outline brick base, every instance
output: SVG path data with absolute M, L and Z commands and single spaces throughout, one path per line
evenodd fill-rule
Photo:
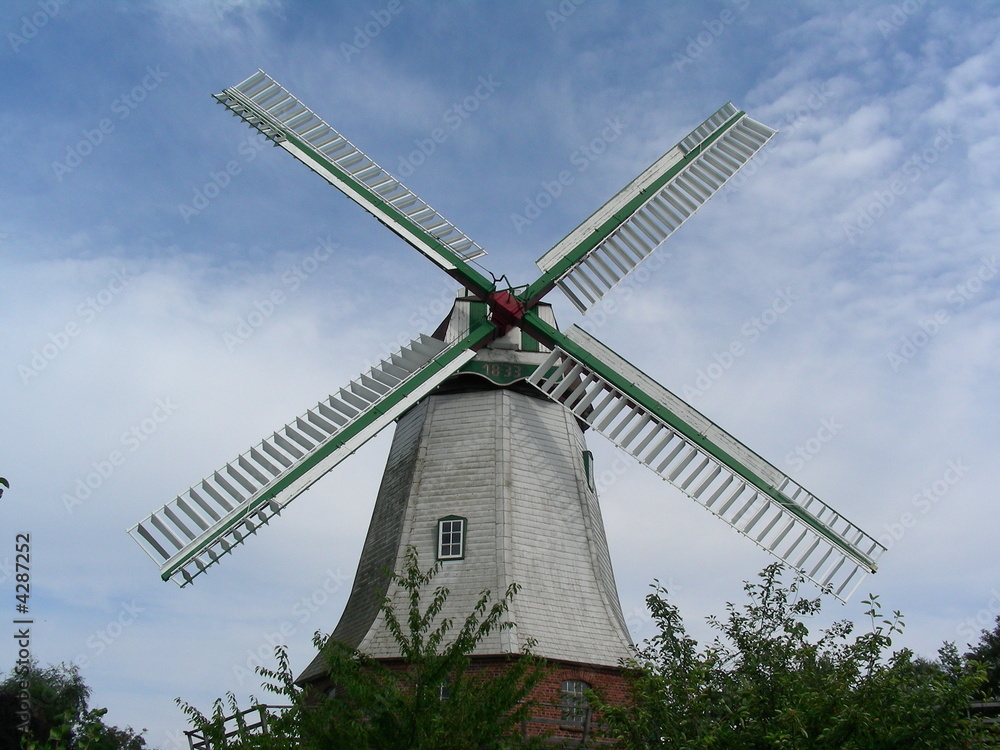
M 622 704 L 627 701 L 628 691 L 624 670 L 618 668 L 547 660 L 548 671 L 528 697 L 538 704 L 530 720 L 522 724 L 519 731 L 528 738 L 549 733 L 554 747 L 574 747 L 586 741 L 590 747 L 606 744 L 594 738 L 600 734 L 601 719 L 599 713 L 584 709 L 583 716 L 563 717 L 562 686 L 566 680 L 578 680 L 587 684 L 590 689 L 600 693 L 609 703 Z M 513 657 L 508 656 L 472 657 L 470 672 L 498 673 L 505 670 Z M 324 677 L 309 684 L 312 689 L 325 692 L 333 685 Z M 400 660 L 383 660 L 383 664 L 394 671 L 404 671 L 406 667 Z
M 625 704 L 628 694 L 627 682 L 623 670 L 619 668 L 549 661 L 550 672 L 536 686 L 530 697 L 539 703 L 532 720 L 521 728 L 526 736 L 535 736 L 550 732 L 555 746 L 572 747 L 585 741 L 590 746 L 604 744 L 594 740 L 595 734 L 599 735 L 601 720 L 599 713 L 586 709 L 583 716 L 564 721 L 562 701 L 562 683 L 568 680 L 578 680 L 587 684 L 590 689 L 601 694 L 610 704 Z

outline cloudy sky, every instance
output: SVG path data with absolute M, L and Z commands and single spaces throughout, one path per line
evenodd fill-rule
M 15 536 L 30 534 L 31 653 L 43 663 L 76 662 L 112 722 L 147 728 L 151 746 L 179 748 L 185 720 L 172 701 L 178 695 L 204 708 L 226 691 L 260 692 L 251 668 L 278 642 L 288 643 L 296 669 L 311 659 L 311 632 L 332 630 L 346 601 L 388 446 L 388 430 L 298 500 L 267 531 L 183 591 L 165 582 L 125 529 L 443 317 L 454 286 L 441 272 L 293 159 L 260 141 L 209 96 L 262 67 L 488 250 L 485 266 L 519 284 L 535 279 L 533 261 L 727 99 L 780 132 L 761 156 L 664 246 L 655 268 L 628 282 L 614 314 L 580 318 L 557 291 L 552 296 L 561 325 L 581 324 L 889 546 L 881 567 L 845 607 L 831 599 L 823 616 L 863 620 L 867 591 L 907 616 L 902 644 L 930 657 L 946 639 L 964 645 L 1000 613 L 1000 561 L 996 555 L 1000 360 L 1000 22 L 997 2 L 600 2 L 421 3 L 404 0 L 343 4 L 283 0 L 195 0 L 82 3 L 71 0 L 18 1 L 0 9 L 0 304 L 0 474 L 10 485 L 0 500 L 0 619 L 15 632 Z M 771 558 L 593 435 L 606 524 L 624 611 L 636 638 L 652 634 L 641 603 L 653 578 L 667 583 L 695 635 Z M 0 637 L 0 670 L 12 667 L 17 645 Z

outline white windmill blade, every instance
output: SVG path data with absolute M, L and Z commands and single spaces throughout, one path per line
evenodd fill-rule
M 475 356 L 473 348 L 491 335 L 494 327 L 485 322 L 464 339 L 451 345 L 423 335 L 355 380 L 179 496 L 128 531 L 156 563 L 164 580 L 171 579 L 183 586 L 280 513 L 286 505 Z
M 527 380 L 639 461 L 772 554 L 797 569 L 823 589 L 846 601 L 868 572 L 873 572 L 885 547 L 704 416 L 575 325 L 566 332 L 548 337 L 557 343 L 549 357 Z
M 558 286 L 581 312 L 586 312 L 662 243 L 763 147 L 776 131 L 750 118 L 728 102 L 558 243 L 536 262 L 544 275 L 532 286 L 538 297 L 554 284 Z
M 472 290 L 479 291 L 485 285 L 486 294 L 493 286 L 466 263 L 487 254 L 482 248 L 343 136 L 263 71 L 258 70 L 256 74 L 214 96 L 224 106 L 277 145 L 283 148 L 357 203 L 391 230 Z

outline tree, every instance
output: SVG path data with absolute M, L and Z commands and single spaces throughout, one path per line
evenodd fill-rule
M 996 627 L 991 631 L 983 630 L 978 643 L 966 655 L 967 659 L 974 660 L 982 664 L 986 670 L 987 679 L 982 691 L 982 697 L 987 699 L 1000 700 L 1000 615 L 996 620 Z
M 469 655 L 490 632 L 515 627 L 503 618 L 518 589 L 513 584 L 500 600 L 491 603 L 490 591 L 483 591 L 475 607 L 455 633 L 452 618 L 439 618 L 450 592 L 437 586 L 425 608 L 421 606 L 422 592 L 428 589 L 440 567 L 440 561 L 424 573 L 420 571 L 416 551 L 407 549 L 403 573 L 391 577 L 407 594 L 408 608 L 402 621 L 387 596 L 380 609 L 403 657 L 401 669 L 393 669 L 318 633 L 313 640 L 323 655 L 334 689 L 329 695 L 295 685 L 284 647 L 276 648 L 277 669 L 258 668 L 265 689 L 282 697 L 291 705 L 283 711 L 259 708 L 268 726 L 268 734 L 255 732 L 246 718 L 236 718 L 231 737 L 226 737 L 226 718 L 243 713 L 232 694 L 214 703 L 210 719 L 182 700 L 177 700 L 198 731 L 211 741 L 214 748 L 351 748 L 461 750 L 476 748 L 488 750 L 525 746 L 515 732 L 534 707 L 528 696 L 545 673 L 544 663 L 527 653 L 509 661 L 503 671 L 486 673 L 473 664 Z
M 985 726 L 967 716 L 967 708 L 985 678 L 981 666 L 961 659 L 954 645 L 945 644 L 936 663 L 918 659 L 906 649 L 889 654 L 893 635 L 904 629 L 900 612 L 884 618 L 877 596 L 866 601 L 871 630 L 852 638 L 853 625 L 848 620 L 836 623 L 812 640 L 803 619 L 820 612 L 820 600 L 800 596 L 801 575 L 786 587 L 781 581 L 783 566 L 774 563 L 761 573 L 759 582 L 744 584 L 749 601 L 740 608 L 730 602 L 725 619 L 709 618 L 709 623 L 719 634 L 704 648 L 687 635 L 678 609 L 667 600 L 668 591 L 656 584 L 646 601 L 659 632 L 640 647 L 636 658 L 628 664 L 631 697 L 627 705 L 612 705 L 597 695 L 596 707 L 604 713 L 609 735 L 628 748 L 699 748 L 811 750 L 856 749 L 993 747 Z
M 0 684 L 0 750 L 143 750 L 146 746 L 144 738 L 130 728 L 122 729 L 104 724 L 105 708 L 93 709 L 89 707 L 90 689 L 84 682 L 76 666 L 59 665 L 42 668 L 32 660 L 27 667 L 13 671 Z

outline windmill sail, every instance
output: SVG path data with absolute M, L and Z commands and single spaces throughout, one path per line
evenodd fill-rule
M 237 116 L 305 164 L 361 206 L 389 228 L 467 287 L 483 296 L 492 290 L 492 284 L 469 266 L 468 262 L 487 254 L 482 248 L 385 170 L 264 72 L 259 71 L 242 82 L 215 95 L 216 99 Z
M 581 312 L 586 312 L 662 243 L 763 147 L 776 131 L 751 119 L 728 102 L 537 261 L 543 275 L 532 287 L 528 295 L 534 300 L 556 284 Z
M 874 572 L 884 546 L 676 396 L 574 325 L 566 334 L 547 335 L 557 344 L 546 361 L 528 378 L 530 382 L 639 461 L 756 543 L 844 601 L 850 597 L 867 572 Z
M 423 335 L 411 343 L 199 483 L 184 492 L 128 531 L 160 568 L 161 577 L 185 585 L 277 515 L 292 500 L 475 356 L 474 348 L 492 334 L 493 326 L 484 322 L 465 339 L 451 345 Z

